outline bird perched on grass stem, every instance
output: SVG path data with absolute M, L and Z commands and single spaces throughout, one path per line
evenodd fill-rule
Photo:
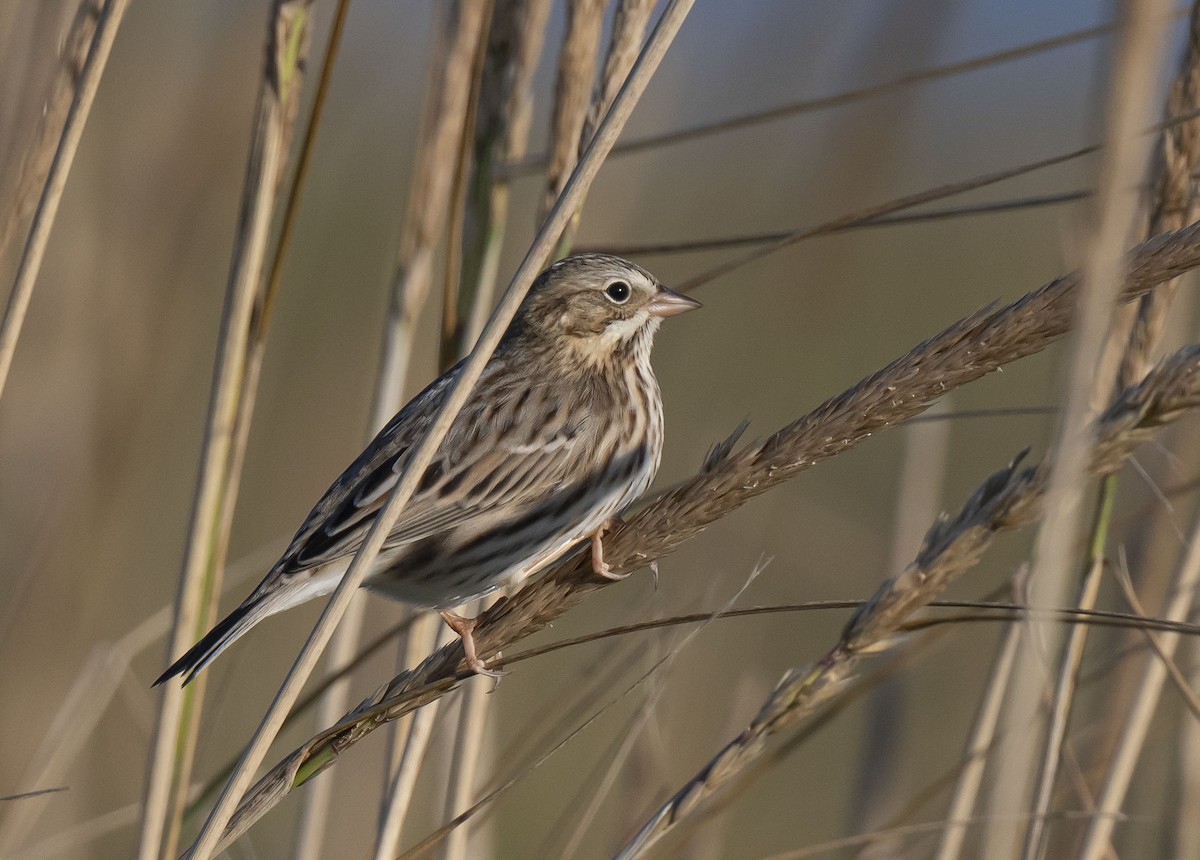
M 651 343 L 662 319 L 700 306 L 698 302 L 666 288 L 641 267 L 609 255 L 589 254 L 562 259 L 539 276 L 393 529 L 363 584 L 367 589 L 415 606 L 437 609 L 463 640 L 467 663 L 474 671 L 492 674 L 477 656 L 472 635 L 474 622 L 446 610 L 494 591 L 516 575 L 534 573 L 588 539 L 596 574 L 615 578 L 604 561 L 602 537 L 607 524 L 649 487 L 659 465 L 664 431 L 660 392 L 650 364 Z M 336 587 L 398 479 L 409 455 L 426 433 L 462 364 L 435 380 L 396 415 L 318 501 L 284 553 L 249 597 L 165 671 L 156 684 L 184 674 L 184 684 L 261 619 L 328 593 Z

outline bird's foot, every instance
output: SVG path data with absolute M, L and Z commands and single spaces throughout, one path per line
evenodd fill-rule
M 489 669 L 479 657 L 476 648 L 473 632 L 478 622 L 478 618 L 467 618 L 449 611 L 438 612 L 445 622 L 462 640 L 467 666 L 475 673 L 498 679 L 507 673 L 501 670 Z
M 614 521 L 610 519 L 603 523 L 600 527 L 591 537 L 591 559 L 593 571 L 599 576 L 614 581 L 620 581 L 629 577 L 631 573 L 615 574 L 604 560 L 602 539 L 604 534 L 611 529 Z

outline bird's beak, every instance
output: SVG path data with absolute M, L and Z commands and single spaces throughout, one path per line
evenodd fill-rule
M 689 297 L 665 287 L 660 286 L 654 298 L 647 307 L 648 312 L 652 315 L 662 318 L 673 316 L 702 307 L 701 303 Z

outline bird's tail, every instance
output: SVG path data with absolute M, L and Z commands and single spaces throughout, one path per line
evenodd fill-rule
M 248 599 L 218 623 L 181 657 L 177 660 L 155 681 L 153 686 L 157 686 L 179 675 L 184 675 L 183 685 L 190 683 L 198 673 L 235 641 L 271 612 L 268 599 L 261 597 Z

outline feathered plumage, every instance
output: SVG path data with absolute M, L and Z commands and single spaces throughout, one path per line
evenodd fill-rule
M 608 255 L 582 255 L 561 260 L 540 275 L 390 535 L 363 587 L 418 607 L 445 609 L 486 595 L 516 575 L 533 573 L 593 536 L 597 572 L 606 575 L 598 537 L 606 523 L 646 490 L 657 471 L 664 437 L 660 392 L 649 362 L 652 339 L 662 318 L 699 306 L 696 302 L 664 288 L 645 269 Z M 162 675 L 156 684 L 183 673 L 186 682 L 262 618 L 329 592 L 336 586 L 460 371 L 461 363 L 434 381 L 399 412 L 317 502 L 280 559 L 248 598 Z M 468 620 L 444 613 L 466 642 L 469 659 L 477 670 Z

